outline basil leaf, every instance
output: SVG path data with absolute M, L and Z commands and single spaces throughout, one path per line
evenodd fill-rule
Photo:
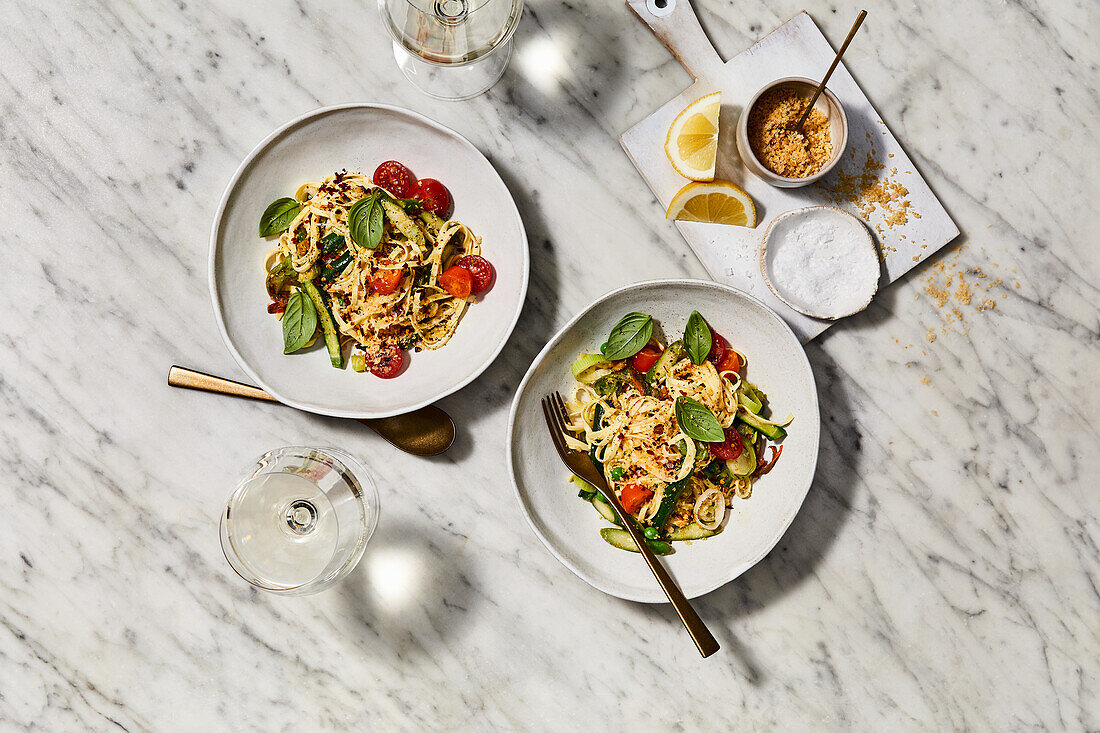
M 722 442 L 725 438 L 724 432 L 718 420 L 708 408 L 692 398 L 680 396 L 675 401 L 675 414 L 677 422 L 684 433 L 693 439 L 708 442 Z
M 294 198 L 284 197 L 273 201 L 264 211 L 259 221 L 259 236 L 266 237 L 286 231 L 297 216 L 301 207 Z
M 607 348 L 603 353 L 608 360 L 622 360 L 634 355 L 642 349 L 651 338 L 653 329 L 653 321 L 651 316 L 636 312 L 632 312 L 623 317 L 612 330 L 607 342 Z
M 368 249 L 376 249 L 381 242 L 383 234 L 383 213 L 380 201 L 382 193 L 381 189 L 375 189 L 366 197 L 358 201 L 353 205 L 348 214 L 348 226 L 352 240 L 357 244 Z
M 697 366 L 702 364 L 706 359 L 712 347 L 712 338 L 711 331 L 705 320 L 698 311 L 694 311 L 690 314 L 685 328 L 684 341 L 685 348 L 691 362 Z
M 302 348 L 311 339 L 317 328 L 318 318 L 315 306 L 307 295 L 301 290 L 296 290 L 289 297 L 282 320 L 282 326 L 284 342 L 284 354 L 290 354 Z

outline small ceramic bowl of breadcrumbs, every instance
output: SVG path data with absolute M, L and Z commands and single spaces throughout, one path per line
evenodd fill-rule
M 739 118 L 736 134 L 736 143 L 741 159 L 748 170 L 772 185 L 783 188 L 793 188 L 807 185 L 824 177 L 838 162 L 847 146 L 848 124 L 844 109 L 835 95 L 827 87 L 819 96 L 802 127 L 798 128 L 797 123 L 812 97 L 818 83 L 805 77 L 785 77 L 767 85 L 755 94 Z
M 877 292 L 880 276 L 880 262 L 877 249 L 868 229 L 860 219 L 847 212 L 833 206 L 812 206 L 784 213 L 774 218 L 765 233 L 760 253 L 760 266 L 767 287 L 785 304 L 804 315 L 825 320 L 835 320 L 864 310 Z

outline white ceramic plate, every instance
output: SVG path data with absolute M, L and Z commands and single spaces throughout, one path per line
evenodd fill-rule
M 802 347 L 789 327 L 760 301 L 733 288 L 716 283 L 694 280 L 655 280 L 632 285 L 604 295 L 572 319 L 543 349 L 522 381 L 511 409 L 508 440 L 510 471 L 523 514 L 546 547 L 573 572 L 595 588 L 623 599 L 652 603 L 667 601 L 641 556 L 612 548 L 601 539 L 599 529 L 608 525 L 589 504 L 576 497 L 577 490 L 553 448 L 540 407 L 540 397 L 556 389 L 568 397 L 574 383 L 569 369 L 579 351 L 596 351 L 616 322 L 629 311 L 651 313 L 672 340 L 682 330 L 691 311 L 698 310 L 719 333 L 747 357 L 746 377 L 765 391 L 776 414 L 794 413 L 782 456 L 772 471 L 757 482 L 749 500 L 735 500 L 725 531 L 713 538 L 688 544 L 675 542 L 676 553 L 661 559 L 688 597 L 696 597 L 720 587 L 753 566 L 775 546 L 797 513 L 811 484 L 815 472 L 820 426 L 817 395 L 813 375 Z
M 312 412 L 340 417 L 375 418 L 409 412 L 451 394 L 476 378 L 501 351 L 519 316 L 528 286 L 529 256 L 525 230 L 510 192 L 486 158 L 461 135 L 411 111 L 385 105 L 355 104 L 318 109 L 289 122 L 266 138 L 247 156 L 228 185 L 217 212 L 211 234 L 210 285 L 215 313 L 224 341 L 238 363 L 255 382 L 283 403 Z M 344 168 L 371 174 L 379 163 L 392 159 L 405 163 L 417 176 L 442 180 L 454 197 L 454 215 L 482 238 L 482 254 L 496 267 L 496 283 L 480 300 L 469 307 L 452 339 L 441 349 L 410 354 L 409 367 L 391 381 L 332 367 L 322 347 L 284 356 L 280 323 L 268 314 L 263 261 L 272 244 L 256 234 L 260 214 L 273 199 L 292 195 L 302 182 L 322 178 Z

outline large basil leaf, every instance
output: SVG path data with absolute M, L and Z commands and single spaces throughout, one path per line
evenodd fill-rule
M 684 433 L 691 438 L 706 442 L 722 442 L 726 438 L 720 423 L 710 410 L 698 401 L 688 397 L 681 396 L 676 399 L 675 406 L 675 414 L 677 422 Z
M 294 198 L 284 197 L 273 201 L 264 211 L 259 222 L 259 236 L 266 237 L 286 231 L 297 216 L 301 207 Z
M 609 360 L 620 360 L 628 358 L 640 351 L 652 337 L 653 323 L 651 316 L 636 312 L 632 312 L 623 317 L 612 330 L 607 342 L 607 347 L 603 354 Z
M 706 359 L 712 347 L 712 338 L 711 331 L 705 320 L 698 311 L 694 311 L 690 314 L 685 328 L 684 341 L 685 349 L 692 363 L 697 366 L 702 364 Z
M 381 242 L 383 234 L 383 209 L 381 203 L 382 189 L 374 189 L 368 196 L 360 200 L 353 205 L 348 214 L 348 226 L 352 240 L 357 244 L 368 249 L 376 249 Z
M 315 306 L 309 297 L 301 290 L 296 290 L 289 297 L 282 320 L 282 326 L 284 342 L 284 354 L 290 354 L 302 348 L 311 339 L 317 328 L 318 318 Z

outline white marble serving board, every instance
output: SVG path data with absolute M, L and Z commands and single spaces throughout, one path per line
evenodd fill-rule
M 763 300 L 785 319 L 804 343 L 820 334 L 833 323 L 803 316 L 782 303 L 765 285 L 759 266 L 759 247 L 768 223 L 781 213 L 808 205 L 837 204 L 867 222 L 883 256 L 882 289 L 960 234 L 957 227 L 842 62 L 827 85 L 844 106 L 849 122 L 848 148 L 838 169 L 818 183 L 796 190 L 772 187 L 747 171 L 740 162 L 734 141 L 735 125 L 745 103 L 766 83 L 784 76 L 817 77 L 829 67 L 835 52 L 807 12 L 802 12 L 725 64 L 711 64 L 691 87 L 626 132 L 619 140 L 662 205 L 666 207 L 674 194 L 688 182 L 674 170 L 664 154 L 664 138 L 673 119 L 690 101 L 715 90 L 723 93 L 716 177 L 733 181 L 744 188 L 757 203 L 758 225 L 753 229 L 693 222 L 675 223 L 712 278 L 744 290 Z M 855 205 L 839 200 L 829 189 L 840 173 L 857 175 L 863 172 L 869 154 L 885 167 L 877 173 L 907 188 L 908 221 L 888 227 L 879 206 L 865 216 Z

